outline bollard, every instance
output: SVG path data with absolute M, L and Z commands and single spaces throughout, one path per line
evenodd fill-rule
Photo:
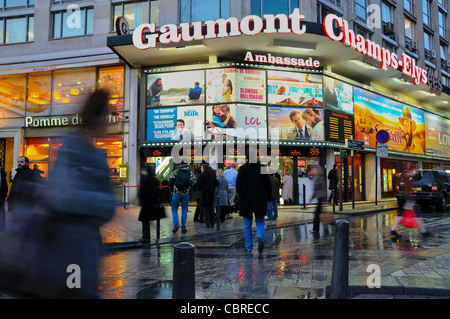
M 173 276 L 172 299 L 195 299 L 195 272 L 194 245 L 187 243 L 180 243 L 175 246 L 174 251 Z
M 333 213 L 335 213 L 335 204 L 336 200 L 335 195 L 336 197 L 335 191 L 333 188 L 332 193 L 332 199 Z
M 348 299 L 348 283 L 349 261 L 349 222 L 340 220 L 336 222 L 336 228 L 334 249 L 332 270 L 331 289 L 330 293 L 331 299 Z
M 160 239 L 160 219 L 157 219 L 157 227 L 156 225 L 157 229 L 157 239 Z
M 303 206 L 305 210 L 306 208 L 306 186 L 307 185 L 303 184 Z

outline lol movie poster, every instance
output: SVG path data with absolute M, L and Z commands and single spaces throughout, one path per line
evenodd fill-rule
M 430 155 L 440 156 L 445 157 L 450 157 L 450 120 L 430 113 L 425 112 L 426 138 L 426 153 Z
M 386 129 L 390 134 L 390 141 L 387 143 L 390 150 L 419 154 L 425 154 L 426 149 L 425 145 L 425 120 L 423 111 L 357 87 L 354 87 L 354 109 L 355 131 L 355 140 L 365 141 L 365 146 L 372 147 L 376 147 L 376 129 Z

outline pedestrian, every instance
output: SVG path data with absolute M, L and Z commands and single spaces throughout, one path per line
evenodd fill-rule
M 218 183 L 218 184 L 215 189 L 215 206 L 220 208 L 220 221 L 223 222 L 225 221 L 225 216 L 227 212 L 228 206 L 229 208 L 228 201 L 228 183 L 224 176 L 224 172 L 221 168 L 216 170 L 216 175 Z
M 282 196 L 284 204 L 285 205 L 289 205 L 293 203 L 293 179 L 288 170 L 286 170 L 282 181 Z
M 314 185 L 313 194 L 311 199 L 317 199 L 317 204 L 316 209 L 314 213 L 313 230 L 315 233 L 319 233 L 320 223 L 320 215 L 322 211 L 322 203 L 326 200 L 327 196 L 326 191 L 326 183 L 325 179 L 323 175 L 323 169 L 318 166 L 312 168 L 312 173 Z
M 197 184 L 200 192 L 200 203 L 201 207 L 204 217 L 205 223 L 207 228 L 214 228 L 214 216 L 213 205 L 215 201 L 215 188 L 219 183 L 216 177 L 212 172 L 208 164 L 201 164 L 201 173 L 198 178 Z
M 172 193 L 172 199 L 171 206 L 173 222 L 173 228 L 172 232 L 177 232 L 180 227 L 178 215 L 178 208 L 181 202 L 181 233 L 187 233 L 186 225 L 188 208 L 189 204 L 189 194 L 195 185 L 196 179 L 190 167 L 183 159 L 180 164 L 172 173 L 169 179 L 169 184 L 168 182 L 169 189 Z
M 255 217 L 256 228 L 258 247 L 258 251 L 262 252 L 264 248 L 265 238 L 265 226 L 264 217 L 266 216 L 268 203 L 271 196 L 271 183 L 268 174 L 262 174 L 263 165 L 256 163 L 250 163 L 248 162 L 240 167 L 236 181 L 236 187 L 239 198 L 239 214 L 244 218 L 244 227 L 245 249 L 247 252 L 251 252 L 253 247 L 252 234 L 252 226 L 253 214 Z
M 268 203 L 268 213 L 267 211 L 269 221 L 276 220 L 278 219 L 278 207 L 277 205 L 279 197 L 279 181 L 275 176 L 275 174 L 270 174 L 269 176 L 271 184 L 271 195 L 270 199 Z
M 7 195 L 8 191 L 8 187 L 6 178 L 6 174 L 5 170 L 3 166 L 0 166 L 0 231 L 4 231 L 6 225 L 6 221 L 5 202 Z
M 394 238 L 400 238 L 401 236 L 397 231 L 399 223 L 401 223 L 405 210 L 410 210 L 414 212 L 414 217 L 416 225 L 423 237 L 427 237 L 431 235 L 431 232 L 427 231 L 426 230 L 423 220 L 421 217 L 421 212 L 420 205 L 417 204 L 415 200 L 412 188 L 413 188 L 413 183 L 416 181 L 418 172 L 414 170 L 408 170 L 402 174 L 404 188 L 403 193 L 404 191 L 405 200 L 402 207 L 399 207 L 397 216 L 394 217 L 393 223 L 390 234 Z
M 80 268 L 80 286 L 76 289 L 69 289 L 67 286 L 61 298 L 98 298 L 98 280 L 99 264 L 102 253 L 100 226 L 112 219 L 117 206 L 110 179 L 110 172 L 104 151 L 95 147 L 91 140 L 106 135 L 109 93 L 103 90 L 97 90 L 89 96 L 83 107 L 82 115 L 84 119 L 79 130 L 73 132 L 64 137 L 63 145 L 59 148 L 54 167 L 49 177 L 49 184 L 51 188 L 49 196 L 49 209 L 55 215 L 62 217 L 60 235 L 61 239 L 53 237 L 53 241 L 61 240 L 60 251 L 52 252 L 52 254 L 57 254 L 64 269 L 59 269 L 58 275 L 67 278 L 67 268 L 69 264 L 73 264 Z M 55 227 L 55 232 L 59 230 Z
M 338 165 L 334 164 L 333 163 L 333 167 L 329 172 L 327 177 L 329 181 L 329 185 L 328 189 L 331 190 L 331 193 L 328 199 L 329 204 L 333 204 L 333 199 L 335 204 L 336 202 L 337 204 L 337 192 L 338 180 L 338 176 L 336 166 Z M 333 197 L 334 194 L 334 199 Z
M 226 178 L 228 185 L 228 207 L 227 218 L 232 218 L 232 213 L 237 212 L 235 203 L 236 197 L 236 180 L 238 173 L 236 170 L 237 164 L 233 162 L 232 164 L 231 162 L 230 168 L 226 169 L 224 172 L 224 177 Z
M 142 176 L 139 195 L 140 200 L 141 208 L 138 219 L 142 224 L 142 238 L 139 240 L 145 243 L 150 243 L 151 236 L 150 233 L 150 220 L 156 220 L 155 216 L 159 207 L 160 207 L 161 197 L 159 185 L 159 180 L 156 179 L 153 170 L 149 165 L 147 168 L 141 172 Z
M 201 194 L 198 189 L 197 181 L 196 183 L 194 186 L 194 194 L 196 201 L 197 204 L 195 212 L 193 221 L 196 222 L 204 223 L 204 219 L 203 214 L 201 208 L 200 200 L 201 198 Z M 200 166 L 195 170 L 195 174 L 196 182 L 197 180 L 198 182 L 198 177 L 201 173 L 201 166 Z
M 8 210 L 10 213 L 14 213 L 23 209 L 34 209 L 36 204 L 39 200 L 40 196 L 39 191 L 41 183 L 40 182 L 40 177 L 33 170 L 29 168 L 29 159 L 23 155 L 17 158 L 17 166 L 16 173 L 14 177 L 7 201 L 8 206 Z

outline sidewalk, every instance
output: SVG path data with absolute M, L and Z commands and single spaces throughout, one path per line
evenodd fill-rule
M 172 243 L 191 240 L 207 236 L 224 236 L 237 232 L 241 233 L 243 230 L 243 219 L 237 214 L 233 214 L 233 219 L 228 219 L 219 225 L 221 230 L 217 231 L 217 223 L 214 229 L 209 229 L 203 224 L 193 222 L 193 218 L 196 206 L 189 206 L 188 212 L 187 227 L 188 232 L 180 236 L 174 236 L 171 229 L 173 229 L 171 208 L 165 205 L 167 218 L 161 220 L 160 225 L 160 239 L 157 240 L 156 222 L 151 222 L 151 245 Z M 103 226 L 101 230 L 103 242 L 106 249 L 111 249 L 134 248 L 142 246 L 138 239 L 141 238 L 141 224 L 137 219 L 140 210 L 140 206 L 130 206 L 125 209 L 122 206 L 117 208 L 115 216 L 113 220 Z M 278 220 L 266 224 L 267 229 L 297 225 L 312 222 L 315 205 L 306 205 L 306 209 L 302 206 L 279 206 Z M 355 209 L 352 208 L 352 203 L 344 203 L 342 212 L 339 210 L 339 206 L 335 206 L 336 219 L 357 215 L 393 210 L 397 210 L 397 203 L 395 199 L 388 199 L 386 200 L 379 200 L 376 208 L 374 202 L 355 202 Z M 323 211 L 333 211 L 332 205 L 323 205 Z M 179 209 L 179 216 L 181 216 L 181 209 Z

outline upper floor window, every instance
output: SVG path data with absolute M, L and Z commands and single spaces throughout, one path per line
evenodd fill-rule
M 34 40 L 34 16 L 23 16 L 21 17 L 10 17 L 0 18 L 0 44 L 10 44 L 17 43 L 30 42 Z
M 251 13 L 254 15 L 262 16 L 265 14 L 282 14 L 289 15 L 295 8 L 299 8 L 299 0 L 280 0 L 276 1 L 270 0 L 251 0 Z
M 59 11 L 52 11 L 52 38 L 54 39 L 71 37 L 78 36 L 88 35 L 93 34 L 93 18 L 94 8 L 82 8 L 77 12 L 65 11 L 67 10 Z
M 25 8 L 29 7 L 34 6 L 35 2 L 35 0 L 0 0 L 0 10 L 7 9 Z
M 343 15 L 342 9 L 338 8 L 333 9 L 330 5 L 330 7 L 321 2 L 317 2 L 317 22 L 322 23 L 324 18 L 329 14 L 334 14 L 340 17 L 344 16 Z
M 404 0 L 404 9 L 410 12 L 411 13 L 415 12 L 414 11 L 414 0 Z
M 381 5 L 382 21 L 386 23 L 392 22 L 392 11 L 391 13 L 392 7 L 384 2 L 383 1 Z
M 430 8 L 430 4 L 429 0 L 422 0 L 422 5 L 423 19 L 423 23 L 430 26 L 431 25 Z
M 405 31 L 405 37 L 409 39 L 413 39 L 413 22 L 407 18 L 406 17 L 404 21 Z
M 439 26 L 439 35 L 444 38 L 446 38 L 446 19 L 447 15 L 439 10 L 438 12 Z
M 366 12 L 367 4 L 367 0 L 355 0 L 355 11 L 356 17 L 361 19 L 365 21 L 367 21 L 367 10 Z
M 201 21 L 212 20 L 220 18 L 229 18 L 231 14 L 230 4 L 230 0 L 180 0 L 180 21 L 183 23 L 188 22 Z
M 146 1 L 133 2 L 129 3 L 125 2 L 113 4 L 113 20 L 111 24 L 111 30 L 115 30 L 115 22 L 118 17 L 123 16 L 125 17 L 128 23 L 130 31 L 134 29 L 138 26 L 143 23 L 154 23 L 159 26 L 159 1 L 145 0 Z

